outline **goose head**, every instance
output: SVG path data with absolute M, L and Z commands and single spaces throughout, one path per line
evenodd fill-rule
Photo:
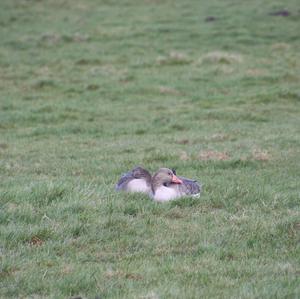
M 183 183 L 183 181 L 176 176 L 173 172 L 173 171 L 167 168 L 160 168 L 154 175 L 152 179 L 152 191 L 153 199 L 156 201 L 168 201 L 177 198 L 179 194 L 178 193 L 175 189 L 170 186 L 179 185 Z
M 177 177 L 171 169 L 165 168 L 161 168 L 155 173 L 152 179 L 152 183 L 153 191 L 155 192 L 156 189 L 161 186 L 168 186 L 173 183 L 174 184 L 182 184 L 182 180 Z

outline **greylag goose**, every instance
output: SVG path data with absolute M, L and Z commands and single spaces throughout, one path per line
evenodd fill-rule
M 186 196 L 199 196 L 201 191 L 201 186 L 194 180 L 189 179 L 182 177 L 177 177 L 175 173 L 171 170 L 167 168 L 160 168 L 154 175 L 152 179 L 152 196 L 155 201 L 167 201 Z
M 143 168 L 138 166 L 128 172 L 123 174 L 116 185 L 116 191 L 136 192 L 140 192 L 144 193 L 151 194 L 151 175 L 147 170 Z

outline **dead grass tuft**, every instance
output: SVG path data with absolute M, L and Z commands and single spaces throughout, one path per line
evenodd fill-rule
M 251 76 L 249 77 L 254 77 L 265 76 L 267 74 L 266 70 L 260 69 L 259 69 L 253 68 L 255 69 L 250 69 L 246 70 L 246 75 Z
M 252 157 L 254 160 L 263 161 L 269 161 L 270 159 L 271 158 L 269 153 L 267 152 L 269 151 L 258 149 L 254 149 L 252 152 Z
M 229 139 L 229 135 L 220 133 L 217 133 L 210 136 L 212 137 L 210 139 L 214 141 L 222 141 L 227 140 Z
M 271 48 L 271 49 L 275 51 L 280 50 L 286 50 L 290 49 L 291 46 L 289 44 L 285 43 L 276 43 L 272 45 Z
M 70 265 L 67 264 L 63 266 L 62 271 L 61 269 L 62 274 L 69 274 L 73 272 L 74 270 L 74 268 Z
M 51 45 L 57 45 L 62 39 L 60 35 L 55 33 L 45 33 L 41 35 L 40 40 L 43 44 L 44 43 Z
M 201 151 L 198 156 L 198 159 L 201 160 L 228 160 L 230 159 L 229 155 L 225 152 L 209 151 Z
M 166 217 L 172 219 L 180 219 L 185 217 L 186 216 L 182 209 L 181 209 L 177 207 L 171 210 L 166 213 Z
M 189 155 L 186 153 L 188 152 L 182 151 L 179 156 L 179 159 L 183 161 L 186 161 L 190 159 Z
M 205 62 L 217 64 L 220 63 L 228 64 L 241 63 L 243 62 L 243 58 L 242 55 L 235 53 L 230 53 L 219 51 L 216 51 L 208 53 L 201 57 L 200 62 L 200 63 Z
M 166 64 L 167 65 L 186 64 L 191 62 L 191 59 L 188 58 L 186 54 L 179 52 L 175 51 L 171 51 L 167 56 L 160 56 L 156 59 L 156 63 L 162 65 Z
M 34 236 L 30 239 L 29 244 L 32 246 L 39 246 L 43 245 L 44 241 L 39 238 L 40 237 Z
M 145 299 L 158 299 L 160 298 L 155 292 L 151 292 L 143 296 L 141 296 L 138 298 Z
M 167 94 L 177 96 L 181 94 L 180 92 L 175 89 L 168 87 L 162 86 L 159 88 L 159 92 L 162 94 Z
M 175 142 L 178 144 L 189 144 L 190 142 L 190 140 L 188 139 L 181 139 Z
M 50 46 L 56 45 L 62 42 L 77 42 L 77 43 L 81 42 L 85 42 L 89 40 L 90 39 L 89 35 L 80 33 L 78 32 L 72 35 L 62 35 L 55 33 L 48 32 L 43 34 L 42 34 L 39 39 L 41 43 Z
M 141 280 L 143 277 L 139 274 L 132 273 L 128 273 L 123 271 L 114 271 L 110 270 L 105 273 L 105 277 L 110 279 L 115 278 L 119 279 L 119 278 L 123 279 L 123 278 L 131 280 Z
M 159 295 L 152 291 L 153 292 L 150 292 L 145 295 L 140 296 L 139 298 L 144 299 L 158 299 L 160 298 Z

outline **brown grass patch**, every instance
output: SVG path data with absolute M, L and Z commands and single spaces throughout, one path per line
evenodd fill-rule
M 152 291 L 153 292 L 148 293 L 145 295 L 139 297 L 139 298 L 144 299 L 158 299 L 160 298 L 159 295 L 156 294 L 156 293 Z
M 234 72 L 234 68 L 229 66 L 225 64 L 221 65 L 220 64 L 217 68 L 217 71 L 221 73 L 229 75 L 229 74 L 233 74 Z
M 159 92 L 162 94 L 176 95 L 180 95 L 181 93 L 175 89 L 168 87 L 162 86 L 159 88 Z
M 203 160 L 228 160 L 230 159 L 229 155 L 225 152 L 209 151 L 201 151 L 198 156 L 198 159 Z
M 182 151 L 179 156 L 179 159 L 183 161 L 186 161 L 190 159 L 189 155 L 186 153 L 188 152 Z
M 218 64 L 219 63 L 231 64 L 238 63 L 242 63 L 243 61 L 243 57 L 239 54 L 235 53 L 231 53 L 219 51 L 215 51 L 208 53 L 201 57 L 200 62 L 206 62 Z
M 8 144 L 4 143 L 0 143 L 0 149 L 7 149 L 8 148 Z
M 41 42 L 51 45 L 55 45 L 59 43 L 62 39 L 60 35 L 55 33 L 45 33 L 41 35 L 40 40 Z
M 253 68 L 255 69 L 249 69 L 246 71 L 246 75 L 253 77 L 264 76 L 268 73 L 265 70 L 261 69 L 257 69 Z
M 175 142 L 178 144 L 189 144 L 190 143 L 189 139 L 181 139 Z
M 115 278 L 119 279 L 120 278 L 124 279 L 123 278 L 131 280 L 141 280 L 143 277 L 139 274 L 123 272 L 124 271 L 114 271 L 110 270 L 105 273 L 105 277 L 110 279 Z
M 56 33 L 50 32 L 46 32 L 40 36 L 40 42 L 44 44 L 46 44 L 50 46 L 56 45 L 62 42 L 85 42 L 89 40 L 90 39 L 89 35 L 80 33 L 78 32 L 72 35 L 61 35 Z
M 62 274 L 69 274 L 73 272 L 74 270 L 74 268 L 70 265 L 64 265 L 61 271 Z
M 177 219 L 184 218 L 186 216 L 182 209 L 176 207 L 176 208 L 173 209 L 167 212 L 165 216 L 168 218 L 173 219 Z
M 191 62 L 191 61 L 187 56 L 186 54 L 179 52 L 175 51 L 171 51 L 167 56 L 159 56 L 156 60 L 157 63 L 161 65 L 165 64 L 169 65 L 176 64 L 186 64 Z
M 29 244 L 32 246 L 39 246 L 43 245 L 44 241 L 39 238 L 40 237 L 34 236 L 30 239 Z
M 263 161 L 269 161 L 270 159 L 271 158 L 269 153 L 267 152 L 269 151 L 258 149 L 254 149 L 252 152 L 252 157 L 254 160 Z
M 271 48 L 271 49 L 276 51 L 279 50 L 286 50 L 290 49 L 291 46 L 289 44 L 285 43 L 276 43 L 272 45 Z
M 211 136 L 210 140 L 217 141 L 222 141 L 227 140 L 229 139 L 229 135 L 224 134 L 220 133 L 218 133 L 211 135 Z

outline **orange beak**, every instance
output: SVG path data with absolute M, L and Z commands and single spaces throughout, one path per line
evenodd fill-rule
M 183 183 L 182 180 L 180 180 L 177 176 L 173 174 L 172 179 L 172 183 L 181 184 Z

